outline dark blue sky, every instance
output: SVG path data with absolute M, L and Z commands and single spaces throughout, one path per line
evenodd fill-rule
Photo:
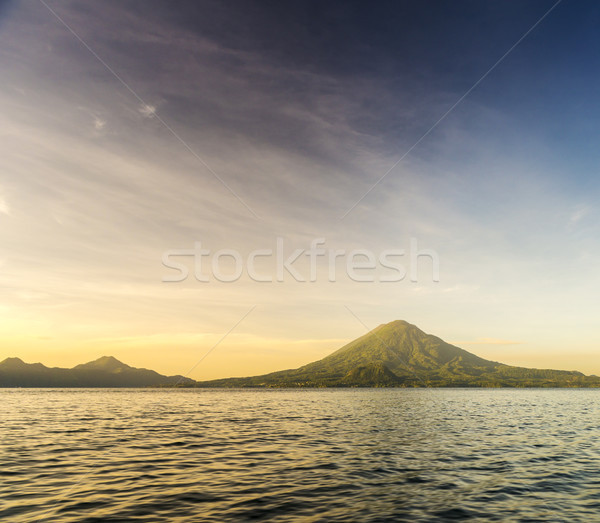
M 390 90 L 402 92 L 407 104 L 418 103 L 426 96 L 436 98 L 438 112 L 461 95 L 553 5 L 551 1 L 502 2 L 393 2 L 207 2 L 191 5 L 187 2 L 174 2 L 166 13 L 163 4 L 155 2 L 153 11 L 162 18 L 208 38 L 229 49 L 257 53 L 275 67 L 295 68 L 318 75 L 334 76 L 347 84 L 368 78 Z M 469 96 L 471 104 L 479 103 L 500 112 L 513 122 L 516 136 L 534 134 L 561 154 L 555 159 L 566 166 L 574 161 L 583 168 L 569 174 L 586 186 L 597 178 L 590 171 L 598 163 L 597 135 L 600 58 L 600 5 L 596 2 L 563 1 Z M 390 142 L 416 140 L 435 120 L 436 112 L 420 108 L 424 116 L 418 124 L 408 127 L 403 122 L 404 105 L 390 106 L 389 101 L 366 96 L 360 101 L 368 117 L 355 119 L 354 123 L 361 132 L 383 135 Z M 288 89 L 291 96 L 308 97 L 322 86 L 316 82 L 302 90 L 294 85 L 277 84 L 273 86 L 281 93 Z M 467 110 L 458 109 L 457 113 L 467 119 L 477 132 L 494 132 Z M 233 60 L 229 66 L 234 70 L 238 65 Z

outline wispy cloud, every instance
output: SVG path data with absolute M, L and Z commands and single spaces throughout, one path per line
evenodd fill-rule
M 138 110 L 144 117 L 151 118 L 155 116 L 156 108 L 154 105 L 142 104 L 138 109 Z
M 99 117 L 95 117 L 94 120 L 93 125 L 94 123 L 94 129 L 97 131 L 101 131 L 105 129 L 107 122 Z
M 458 341 L 452 342 L 457 345 L 463 344 L 467 345 L 516 345 L 524 343 L 520 341 L 502 339 L 485 337 L 481 337 L 474 340 Z
M 585 205 L 579 205 L 572 213 L 569 219 L 569 224 L 574 225 L 581 221 L 585 217 L 589 214 L 590 210 L 589 206 Z
M 8 204 L 5 199 L 1 196 L 0 197 L 0 212 L 1 214 L 10 215 L 10 208 Z

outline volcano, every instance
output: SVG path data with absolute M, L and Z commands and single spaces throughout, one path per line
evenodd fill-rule
M 383 324 L 324 358 L 296 369 L 286 370 L 258 376 L 212 380 L 198 383 L 200 387 L 417 387 L 421 386 L 478 387 L 567 387 L 600 386 L 600 378 L 585 375 L 576 371 L 534 369 L 512 366 L 484 359 L 434 336 L 403 320 Z

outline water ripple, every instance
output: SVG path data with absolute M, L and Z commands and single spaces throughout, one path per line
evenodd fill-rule
M 3 413 L 0 479 L 0 520 L 13 522 L 198 521 L 391 521 L 600 521 L 600 419 L 598 409 L 599 390 L 262 390 L 65 390 L 1 389 Z

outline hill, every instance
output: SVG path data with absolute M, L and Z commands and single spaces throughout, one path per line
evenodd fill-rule
M 105 356 L 89 363 L 78 365 L 72 369 L 62 368 L 49 368 L 40 363 L 27 364 L 18 358 L 8 358 L 0 363 L 0 387 L 138 387 L 188 385 L 194 384 L 193 380 L 179 376 L 164 376 L 152 370 L 131 367 L 110 356 Z
M 213 380 L 196 383 L 201 387 L 414 387 L 422 386 L 479 387 L 600 387 L 600 378 L 585 375 L 576 371 L 533 369 L 511 366 L 481 358 L 467 351 L 452 345 L 435 336 L 427 334 L 412 324 L 399 320 L 378 327 L 322 359 L 299 368 L 250 377 Z

